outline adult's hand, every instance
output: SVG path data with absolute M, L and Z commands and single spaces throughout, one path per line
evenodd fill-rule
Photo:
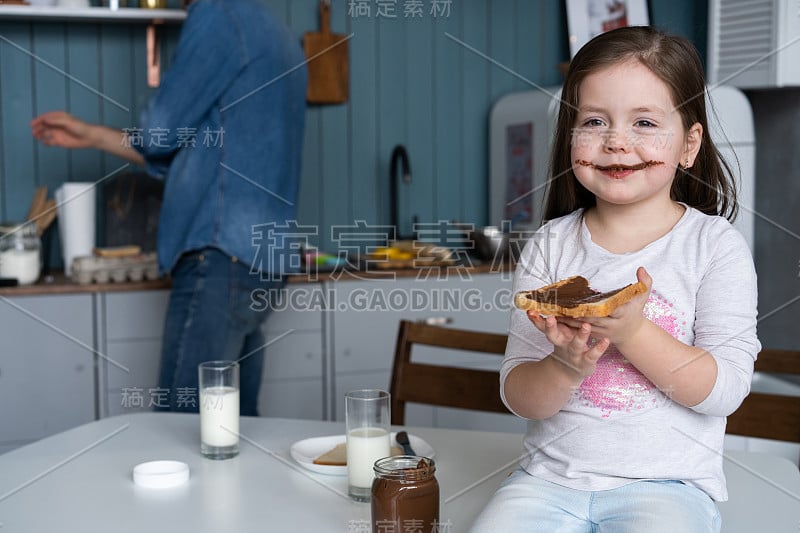
M 89 148 L 96 147 L 95 125 L 83 121 L 63 111 L 54 111 L 45 113 L 33 119 L 30 124 L 33 136 L 47 146 L 57 146 L 67 148 Z
M 85 122 L 63 111 L 46 112 L 30 122 L 33 137 L 48 146 L 56 146 L 66 148 L 96 148 L 104 151 L 140 166 L 145 164 L 143 156 L 131 147 L 126 140 L 127 136 L 125 132 L 104 126 Z

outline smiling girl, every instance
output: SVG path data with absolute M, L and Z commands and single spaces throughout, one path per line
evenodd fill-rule
M 710 138 L 705 106 L 705 83 L 700 59 L 690 42 L 646 27 L 629 27 L 599 35 L 581 49 L 571 63 L 564 86 L 551 162 L 551 173 L 544 224 L 525 248 L 515 274 L 514 291 L 531 290 L 578 274 L 590 280 L 594 289 L 605 292 L 628 284 L 634 275 L 649 289 L 605 317 L 581 319 L 545 317 L 533 312 L 513 312 L 506 354 L 501 370 L 501 395 L 511 411 L 529 420 L 521 468 L 506 480 L 476 522 L 472 531 L 659 532 L 718 532 L 721 521 L 714 502 L 728 498 L 721 464 L 725 419 L 749 392 L 754 360 L 760 348 L 756 333 L 756 281 L 752 258 L 743 237 L 730 225 L 737 209 L 733 176 Z

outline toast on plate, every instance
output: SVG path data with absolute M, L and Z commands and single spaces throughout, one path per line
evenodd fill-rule
M 344 466 L 347 464 L 346 457 L 346 443 L 341 443 L 319 456 L 313 460 L 313 464 L 335 466 Z
M 346 442 L 343 442 L 312 460 L 314 464 L 332 466 L 346 466 L 347 464 Z M 403 455 L 403 449 L 398 446 L 391 446 L 391 455 Z

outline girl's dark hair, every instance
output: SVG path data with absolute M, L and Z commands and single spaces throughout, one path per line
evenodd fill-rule
M 699 123 L 703 129 L 700 149 L 692 168 L 684 170 L 678 166 L 671 188 L 671 199 L 683 202 L 707 214 L 724 216 L 733 222 L 738 210 L 735 181 L 730 167 L 725 161 L 711 139 L 707 119 L 703 68 L 695 47 L 685 38 L 669 35 L 646 26 L 620 28 L 596 36 L 578 51 L 569 66 L 562 92 L 549 171 L 550 178 L 543 220 L 550 220 L 567 214 L 579 208 L 587 208 L 595 205 L 595 196 L 580 184 L 572 170 L 571 151 L 572 133 L 577 117 L 579 86 L 588 75 L 631 59 L 639 61 L 668 85 L 676 110 L 680 113 L 685 132 L 695 123 Z

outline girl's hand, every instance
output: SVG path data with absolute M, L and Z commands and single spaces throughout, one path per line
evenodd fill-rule
M 93 125 L 80 120 L 64 111 L 56 111 L 42 114 L 32 120 L 30 124 L 33 136 L 47 146 L 57 146 L 67 148 L 89 148 L 95 146 L 93 135 Z
M 572 371 L 576 380 L 581 380 L 594 372 L 597 361 L 610 344 L 609 339 L 603 338 L 590 347 L 588 343 L 593 329 L 590 324 L 584 323 L 573 326 L 557 320 L 553 317 L 544 318 L 535 311 L 528 311 L 527 315 L 529 319 L 547 338 L 554 346 L 553 357 L 567 368 Z
M 581 324 L 589 324 L 596 336 L 604 337 L 608 339 L 619 348 L 625 341 L 633 336 L 647 320 L 643 314 L 644 306 L 649 296 L 652 286 L 652 279 L 643 266 L 637 269 L 637 279 L 647 285 L 647 291 L 635 297 L 618 308 L 607 317 L 572 319 L 561 319 L 565 326 L 577 327 Z

